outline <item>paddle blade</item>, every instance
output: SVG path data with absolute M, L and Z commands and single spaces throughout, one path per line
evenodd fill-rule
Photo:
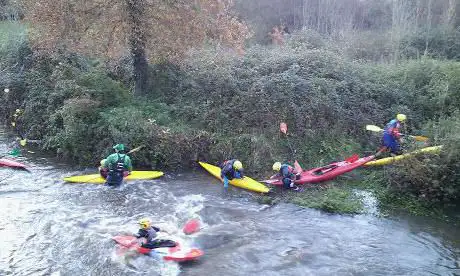
M 14 157 L 18 157 L 21 153 L 21 152 L 18 148 L 14 148 L 14 149 L 10 151 L 9 155 L 13 156 Z
M 302 167 L 300 165 L 296 159 L 294 163 L 295 170 L 298 174 L 299 173 L 303 171 Z
M 429 138 L 424 136 L 411 136 L 417 141 L 425 142 L 429 140 Z
M 24 147 L 25 145 L 26 147 L 27 140 L 26 139 L 22 139 L 21 141 L 20 139 L 20 145 Z
M 380 132 L 384 130 L 379 127 L 374 125 L 366 125 L 366 130 L 376 132 Z
M 280 124 L 280 131 L 285 134 L 287 134 L 287 124 L 283 122 Z
M 356 162 L 359 158 L 359 155 L 357 154 L 355 154 L 350 157 L 345 159 L 345 161 L 346 161 L 350 163 Z
M 184 225 L 183 232 L 188 235 L 195 233 L 199 231 L 201 226 L 200 225 L 200 220 L 198 219 L 191 219 Z
M 140 146 L 129 151 L 127 154 L 130 154 L 136 152 L 145 147 L 143 144 L 142 146 Z

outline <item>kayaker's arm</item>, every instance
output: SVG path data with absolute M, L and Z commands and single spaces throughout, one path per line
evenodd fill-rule
M 126 156 L 126 165 L 129 172 L 130 173 L 131 173 L 133 169 L 132 166 L 132 162 L 129 156 Z
M 109 163 L 110 165 L 113 161 L 113 155 L 109 155 L 105 160 L 104 164 L 101 166 L 104 168 L 109 168 Z
M 144 237 L 145 235 L 145 230 L 144 232 L 141 228 L 137 233 L 133 234 L 133 236 L 139 239 L 140 238 Z

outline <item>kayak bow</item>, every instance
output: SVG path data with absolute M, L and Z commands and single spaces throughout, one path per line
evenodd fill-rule
M 413 157 L 420 154 L 435 154 L 439 153 L 443 146 L 439 146 L 435 146 L 423 148 L 412 152 L 392 157 L 389 157 L 380 159 L 366 163 L 365 166 L 378 166 L 391 164 L 399 161 L 405 159 Z

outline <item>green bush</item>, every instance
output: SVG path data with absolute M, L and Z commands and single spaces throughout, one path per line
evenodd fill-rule
M 435 203 L 440 202 L 447 204 L 457 202 L 460 198 L 460 178 L 458 174 L 460 167 L 458 160 L 460 160 L 460 117 L 457 112 L 455 116 L 447 118 L 443 118 L 437 121 L 430 122 L 426 127 L 436 144 L 442 144 L 444 147 L 439 155 L 426 155 L 411 159 L 391 171 L 390 178 L 391 187 L 401 193 L 401 191 L 412 194 L 422 201 Z

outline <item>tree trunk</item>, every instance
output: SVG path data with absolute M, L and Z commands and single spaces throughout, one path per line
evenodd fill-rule
M 429 37 L 431 32 L 432 16 L 432 0 L 428 0 L 427 13 L 426 33 L 425 42 L 425 47 L 424 56 L 427 56 L 428 54 L 429 41 Z
M 455 28 L 456 9 L 457 4 L 458 5 L 456 0 L 449 0 L 449 4 L 447 12 L 446 11 L 447 15 L 445 17 L 445 24 L 449 26 L 451 29 Z
M 128 17 L 131 33 L 130 31 L 129 38 L 130 50 L 132 58 L 133 66 L 134 92 L 135 97 L 145 95 L 147 89 L 148 79 L 148 64 L 145 51 L 145 44 L 146 40 L 142 20 L 144 16 L 143 0 L 126 0 L 126 2 L 128 13 Z

